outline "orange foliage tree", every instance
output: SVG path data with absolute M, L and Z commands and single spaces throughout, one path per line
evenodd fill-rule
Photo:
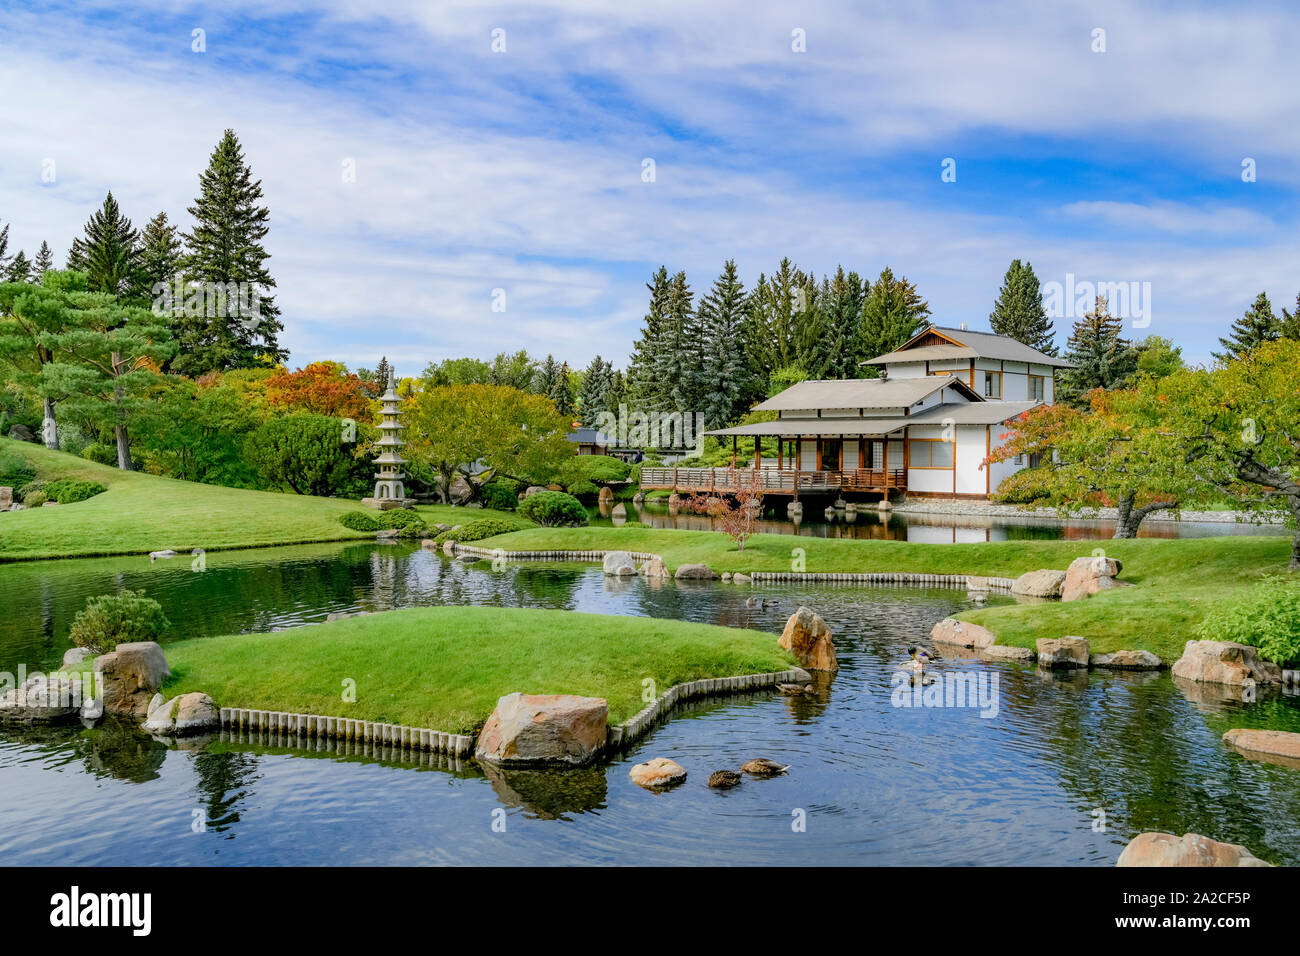
M 265 392 L 268 403 L 275 407 L 367 422 L 373 418 L 374 410 L 369 385 L 357 375 L 349 372 L 340 362 L 320 361 L 291 372 L 284 368 L 277 369 L 265 382 Z

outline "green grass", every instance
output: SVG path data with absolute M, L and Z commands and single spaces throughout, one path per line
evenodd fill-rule
M 184 553 L 196 547 L 213 550 L 344 540 L 373 537 L 372 533 L 350 531 L 336 520 L 347 511 L 363 510 L 357 501 L 238 489 L 180 481 L 136 472 L 126 472 L 32 444 L 0 438 L 0 452 L 19 452 L 33 463 L 40 479 L 70 478 L 97 481 L 109 490 L 84 502 L 0 515 L 0 561 L 145 553 L 169 548 Z M 427 522 L 457 524 L 483 514 L 480 510 L 423 505 L 418 509 Z
M 501 696 L 510 692 L 575 694 L 608 699 L 611 724 L 622 721 L 642 709 L 643 679 L 654 679 L 658 694 L 681 681 L 787 669 L 793 660 L 777 646 L 777 635 L 717 626 L 646 618 L 605 616 L 553 610 L 482 607 L 439 607 L 404 609 L 271 633 L 194 639 L 165 646 L 173 676 L 163 693 L 206 692 L 221 706 L 267 709 L 397 723 L 457 733 L 477 732 Z M 356 703 L 343 703 L 341 690 L 346 680 L 355 681 Z
M 1020 541 L 944 544 L 763 535 L 752 537 L 741 553 L 725 535 L 713 532 L 633 528 L 590 527 L 574 529 L 534 529 L 495 537 L 478 544 L 510 550 L 544 550 L 549 549 L 649 551 L 662 555 L 670 568 L 701 561 L 717 571 L 792 571 L 792 548 L 805 550 L 805 572 L 884 572 L 953 573 L 1012 577 L 1041 568 L 1065 569 L 1072 560 L 1101 548 L 1124 563 L 1121 579 L 1134 585 L 1075 602 L 991 607 L 958 615 L 993 630 L 1000 643 L 1033 648 L 1038 637 L 1087 636 L 1098 654 L 1121 649 L 1147 649 L 1169 662 L 1178 658 L 1210 604 L 1236 594 L 1267 572 L 1286 570 L 1292 541 L 1287 536 L 1237 536 L 1214 538 L 1109 540 L 1101 541 Z

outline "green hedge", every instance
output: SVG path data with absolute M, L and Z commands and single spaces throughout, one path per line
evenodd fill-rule
M 57 479 L 45 485 L 44 490 L 49 499 L 57 501 L 61 504 L 71 504 L 83 501 L 102 493 L 107 490 L 105 486 L 95 481 L 70 479 Z
M 531 527 L 532 523 L 495 516 L 488 516 L 474 519 L 456 528 L 445 531 L 436 536 L 434 540 L 440 544 L 450 540 L 466 543 L 520 530 L 526 527 Z
M 414 511 L 407 509 L 393 509 L 374 513 L 358 511 L 347 512 L 339 517 L 340 523 L 352 530 L 363 532 L 377 532 L 383 530 L 398 530 L 403 537 L 412 537 L 423 536 L 429 530 L 422 517 Z
M 578 499 L 563 492 L 545 491 L 535 493 L 519 503 L 518 512 L 521 516 L 545 527 L 570 526 L 582 526 L 588 523 L 587 511 Z
M 483 485 L 480 491 L 482 503 L 485 508 L 503 511 L 513 511 L 517 508 L 519 487 L 517 482 L 503 480 L 497 480 Z

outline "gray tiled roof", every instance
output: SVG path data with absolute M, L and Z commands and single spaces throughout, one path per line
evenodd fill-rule
M 967 358 L 982 358 L 1040 364 L 1063 368 L 1074 368 L 1073 364 L 1063 359 L 1051 356 L 1009 337 L 989 332 L 979 332 L 935 326 L 931 330 L 941 333 L 962 345 L 939 345 L 905 348 L 870 359 L 863 363 L 867 365 L 880 365 L 888 363 Z

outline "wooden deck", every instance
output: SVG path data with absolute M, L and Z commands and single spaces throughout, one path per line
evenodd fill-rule
M 671 490 L 677 492 L 734 492 L 740 488 L 753 489 L 764 494 L 785 494 L 797 497 L 800 492 L 823 493 L 838 492 L 886 493 L 890 490 L 906 490 L 906 469 L 857 469 L 838 471 L 811 471 L 762 468 L 757 470 L 757 483 L 754 469 L 642 467 L 640 476 L 641 488 L 647 490 Z

